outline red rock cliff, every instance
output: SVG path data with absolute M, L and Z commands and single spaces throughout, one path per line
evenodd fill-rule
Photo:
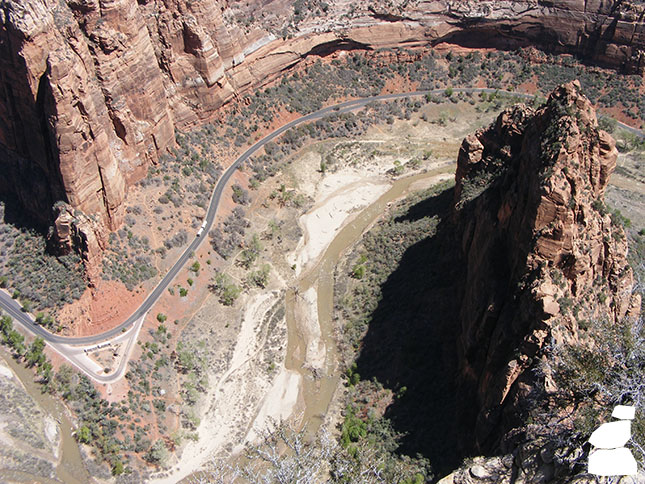
M 119 223 L 128 185 L 140 178 L 174 138 L 174 127 L 199 122 L 235 95 L 267 83 L 308 56 L 324 54 L 337 49 L 371 49 L 452 42 L 468 45 L 514 47 L 533 43 L 551 50 L 574 52 L 601 63 L 641 73 L 645 67 L 645 30 L 643 5 L 628 2 L 538 1 L 394 1 L 385 6 L 366 2 L 314 1 L 301 4 L 282 0 L 264 2 L 127 0 L 16 0 L 3 5 L 0 35 L 0 169 L 0 190 L 15 192 L 27 209 L 39 218 L 49 219 L 51 203 L 61 199 L 88 214 L 99 214 L 111 228 Z
M 514 415 L 512 408 L 530 390 L 533 373 L 529 371 L 544 353 L 546 342 L 552 337 L 555 342 L 576 341 L 579 334 L 578 322 L 603 317 L 615 322 L 640 310 L 640 300 L 632 294 L 633 274 L 626 261 L 627 243 L 622 227 L 616 226 L 604 209 L 603 196 L 617 156 L 613 138 L 599 130 L 593 108 L 575 81 L 556 89 L 545 106 L 536 111 L 521 105 L 505 110 L 493 125 L 466 138 L 460 150 L 456 178 L 456 220 L 466 271 L 460 317 L 461 326 L 458 347 L 461 366 L 461 383 L 466 401 L 477 403 L 466 410 L 465 421 L 475 424 L 475 440 L 480 449 L 491 448 Z

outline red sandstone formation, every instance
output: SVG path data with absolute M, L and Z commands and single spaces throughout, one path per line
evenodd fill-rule
M 534 374 L 529 371 L 544 352 L 550 336 L 556 344 L 577 341 L 580 334 L 579 321 L 601 318 L 617 321 L 640 311 L 640 298 L 632 294 L 633 276 L 626 259 L 627 243 L 622 227 L 615 225 L 604 208 L 603 198 L 610 174 L 615 168 L 617 152 L 612 137 L 599 129 L 591 102 L 580 91 L 580 83 L 574 82 L 555 89 L 544 107 L 536 111 L 522 105 L 505 110 L 493 125 L 465 138 L 460 151 L 456 179 L 456 208 L 454 214 L 466 267 L 458 345 L 462 386 L 475 402 L 465 419 L 475 423 L 477 446 L 489 449 L 507 426 L 504 420 L 516 416 L 513 406 L 524 398 L 531 387 Z
M 49 243 L 54 253 L 64 255 L 74 252 L 83 256 L 88 280 L 92 286 L 96 286 L 101 275 L 101 264 L 102 253 L 108 242 L 106 234 L 101 224 L 94 219 L 73 208 L 68 204 L 59 201 L 53 208 L 56 216 L 52 231 L 49 236 Z
M 575 52 L 595 61 L 642 73 L 645 66 L 645 31 L 643 6 L 626 2 L 555 1 L 550 3 L 521 1 L 504 2 L 438 1 L 388 2 L 388 7 L 367 2 L 310 2 L 314 11 L 300 12 L 288 1 L 252 2 L 128 0 L 16 0 L 8 3 L 2 12 L 1 47 L 0 143 L 1 191 L 14 192 L 31 213 L 47 223 L 53 202 L 63 200 L 86 213 L 98 215 L 111 229 L 119 225 L 128 186 L 143 176 L 147 169 L 174 140 L 174 127 L 195 123 L 238 94 L 265 84 L 309 55 L 323 55 L 337 49 L 369 49 L 418 46 L 447 42 L 469 45 L 511 47 L 533 44 L 555 51 Z

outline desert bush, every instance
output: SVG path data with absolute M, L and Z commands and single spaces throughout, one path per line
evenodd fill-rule
M 169 453 L 164 441 L 159 439 L 152 445 L 147 453 L 146 452 L 145 458 L 148 462 L 162 466 L 164 466 L 169 456 Z
M 218 227 L 210 232 L 211 244 L 214 250 L 225 259 L 228 259 L 241 244 L 246 230 L 250 225 L 248 221 L 245 217 L 245 213 L 242 207 L 236 207 L 233 212 L 224 222 L 221 227 Z
M 642 370 L 645 366 L 645 325 L 642 318 L 635 320 L 627 318 L 615 324 L 602 318 L 584 322 L 585 337 L 573 342 L 558 344 L 552 342 L 547 351 L 549 358 L 543 359 L 538 371 L 539 375 L 549 375 L 558 390 L 540 394 L 539 388 L 534 392 L 530 417 L 538 430 L 545 434 L 556 448 L 582 448 L 591 433 L 604 421 L 608 419 L 614 406 L 619 404 L 636 406 L 637 412 L 633 425 L 632 446 L 636 448 L 639 460 L 645 463 L 645 450 L 642 446 L 645 438 L 645 417 L 642 412 L 645 402 L 645 377 Z M 582 452 L 574 464 L 587 454 Z
M 173 236 L 173 237 L 164 241 L 164 246 L 169 250 L 176 247 L 180 247 L 184 245 L 188 242 L 188 235 L 186 230 L 182 229 Z
M 325 432 L 321 432 L 312 439 L 307 436 L 306 429 L 296 431 L 284 423 L 274 423 L 274 428 L 263 432 L 256 443 L 247 445 L 245 463 L 233 466 L 223 461 L 212 461 L 204 476 L 204 482 L 223 484 L 233 482 L 240 478 L 249 484 L 272 483 L 290 483 L 315 484 L 321 482 L 363 484 L 383 484 L 388 483 L 411 484 L 426 482 L 432 477 L 428 465 L 420 465 L 402 457 L 395 457 L 384 450 L 385 446 L 371 447 L 365 444 L 364 439 L 358 442 L 350 451 L 339 445 Z
M 252 271 L 247 277 L 247 284 L 250 286 L 256 286 L 261 288 L 265 288 L 268 283 L 271 266 L 268 264 L 263 264 L 261 268 L 255 271 Z
M 232 197 L 233 201 L 238 204 L 244 205 L 248 205 L 250 203 L 250 199 L 248 191 L 243 188 L 238 184 L 234 184 L 232 187 L 233 192 Z
M 240 262 L 246 269 L 250 268 L 257 259 L 262 249 L 261 243 L 257 234 L 253 234 L 251 239 L 245 248 L 240 255 Z
M 232 282 L 230 276 L 219 271 L 213 278 L 210 287 L 213 292 L 219 296 L 220 303 L 227 306 L 232 306 L 242 290 Z

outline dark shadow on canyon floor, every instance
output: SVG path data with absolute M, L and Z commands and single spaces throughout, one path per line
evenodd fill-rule
M 436 476 L 459 465 L 465 455 L 458 450 L 457 409 L 460 405 L 456 391 L 455 378 L 457 370 L 456 343 L 459 289 L 462 278 L 463 265 L 458 258 L 459 251 L 455 245 L 449 223 L 445 221 L 453 199 L 453 190 L 449 189 L 436 196 L 422 201 L 411 208 L 396 221 L 414 220 L 422 217 L 437 215 L 444 218 L 433 237 L 427 238 L 412 246 L 406 251 L 399 265 L 382 286 L 382 298 L 372 316 L 372 321 L 362 343 L 362 350 L 357 361 L 358 371 L 364 380 L 375 378 L 385 386 L 397 392 L 406 387 L 405 393 L 391 404 L 386 413 L 396 431 L 404 434 L 399 452 L 412 456 L 420 454 L 429 459 Z
M 2 203 L 4 208 L 0 213 L 0 223 L 5 223 L 10 224 L 19 229 L 33 231 L 46 236 L 48 228 L 40 222 L 29 216 L 29 215 L 19 201 L 14 195 L 7 193 L 0 193 L 0 203 Z

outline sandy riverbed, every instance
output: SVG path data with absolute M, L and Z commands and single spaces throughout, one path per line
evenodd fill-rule
M 327 360 L 330 349 L 323 338 L 318 317 L 318 282 L 308 277 L 316 271 L 324 253 L 344 227 L 356 220 L 365 208 L 372 205 L 393 186 L 393 179 L 386 173 L 394 167 L 397 160 L 403 163 L 414 157 L 419 158 L 431 142 L 436 157 L 424 165 L 429 169 L 441 167 L 450 172 L 459 142 L 448 142 L 443 134 L 433 127 L 419 124 L 418 140 L 410 135 L 410 128 L 407 124 L 402 128 L 397 126 L 375 129 L 368 139 L 360 143 L 343 141 L 323 142 L 304 149 L 281 177 L 280 183 L 285 183 L 314 201 L 309 210 L 297 219 L 302 232 L 294 250 L 285 255 L 279 254 L 284 269 L 274 271 L 272 293 L 253 292 L 238 301 L 242 308 L 241 327 L 227 368 L 217 377 L 211 379 L 211 389 L 206 397 L 206 410 L 201 417 L 198 442 L 188 442 L 179 459 L 160 482 L 175 482 L 197 470 L 215 456 L 226 457 L 260 434 L 273 421 L 290 418 L 301 419 L 305 411 L 305 396 L 308 388 L 329 380 Z M 276 334 L 289 331 L 289 346 L 293 337 L 299 340 L 297 363 L 286 365 L 287 339 L 284 335 L 278 345 L 266 333 L 266 316 L 278 302 L 285 302 L 285 294 L 293 299 L 293 316 L 296 328 L 287 328 L 285 316 L 271 329 Z M 321 162 L 331 153 L 334 157 L 333 167 L 325 173 L 320 173 Z M 441 174 L 431 180 L 420 180 L 412 186 L 417 189 L 451 175 Z M 267 220 L 280 220 L 279 208 L 262 216 Z M 271 345 L 271 360 L 262 357 Z M 300 285 L 306 279 L 309 283 Z
M 284 364 L 285 351 L 281 352 L 279 361 L 274 372 L 267 372 L 260 356 L 267 341 L 265 317 L 281 296 L 279 290 L 250 296 L 245 300 L 241 328 L 228 369 L 214 384 L 206 397 L 207 409 L 198 428 L 199 440 L 186 445 L 178 462 L 152 482 L 173 483 L 191 474 L 224 449 L 228 452 L 240 451 L 245 442 L 252 441 L 274 422 L 287 419 L 302 410 L 302 375 L 296 371 L 288 370 Z M 296 274 L 314 266 L 341 228 L 352 220 L 353 215 L 379 198 L 392 185 L 389 178 L 351 169 L 344 169 L 320 179 L 313 190 L 314 207 L 299 219 L 303 234 L 295 250 L 287 256 L 288 262 L 297 264 Z M 305 366 L 312 369 L 321 368 L 325 361 L 326 350 L 318 323 L 316 289 L 312 287 L 297 298 L 296 311 L 306 344 Z M 282 281 L 286 289 L 288 281 Z M 284 318 L 279 324 L 286 325 Z
M 300 218 L 300 224 L 303 229 L 304 234 L 295 251 L 287 260 L 296 266 L 296 276 L 311 267 L 318 259 L 340 230 L 350 218 L 352 214 L 371 204 L 387 191 L 391 184 L 387 178 L 370 176 L 355 170 L 342 170 L 325 178 L 317 188 L 314 197 L 317 202 L 314 207 Z

